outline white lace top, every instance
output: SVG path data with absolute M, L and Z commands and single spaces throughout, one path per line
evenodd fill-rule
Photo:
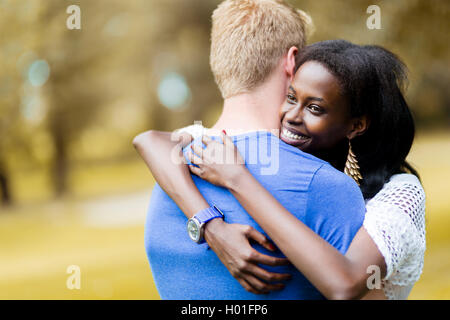
M 200 124 L 194 124 L 192 125 L 178 129 L 176 132 L 181 133 L 185 132 L 190 134 L 194 139 L 196 139 L 200 137 L 204 134 L 207 129 Z
M 411 174 L 397 174 L 392 177 L 374 197 L 366 202 L 366 213 L 363 225 L 375 243 L 385 259 L 387 270 L 386 277 L 381 281 L 386 298 L 402 300 L 407 298 L 414 284 L 420 277 L 423 268 L 425 247 L 425 194 L 420 182 L 417 177 Z M 197 124 L 179 130 L 190 133 L 194 138 L 201 136 L 206 128 Z
M 363 225 L 376 244 L 385 259 L 387 270 L 386 275 L 382 282 L 385 295 L 389 299 L 407 299 L 414 284 L 420 277 L 423 268 L 425 247 L 425 193 L 417 177 L 411 174 L 398 174 L 393 176 L 373 198 L 366 202 L 367 211 Z

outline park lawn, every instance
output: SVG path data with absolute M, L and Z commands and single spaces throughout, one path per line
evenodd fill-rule
M 0 253 L 0 299 L 159 299 L 151 274 L 144 248 L 143 226 L 114 227 L 104 228 L 86 225 L 72 213 L 63 214 L 58 219 L 46 213 L 15 213 L 0 216 L 0 239 L 2 246 Z M 450 241 L 442 242 L 440 235 L 435 242 L 430 235 L 425 261 L 424 273 L 412 291 L 410 299 L 450 299 Z M 66 271 L 69 265 L 78 265 L 81 270 L 81 290 L 69 290 L 66 285 L 69 275 Z M 450 231 L 450 219 L 429 225 L 428 233 Z
M 124 165 L 78 170 L 72 176 L 72 189 L 75 195 L 70 199 L 58 201 L 39 201 L 33 204 L 24 204 L 12 209 L 2 210 L 0 216 L 0 299 L 159 299 L 151 274 L 144 248 L 144 219 L 132 220 L 133 223 L 96 225 L 86 220 L 86 213 L 79 211 L 87 206 L 78 205 L 88 198 L 110 206 L 99 206 L 99 208 L 114 208 L 118 203 L 135 211 L 144 211 L 149 200 L 145 197 L 135 207 L 116 199 L 122 197 L 124 193 L 150 187 L 152 180 L 146 168 L 140 161 Z M 419 135 L 409 159 L 419 170 L 427 196 L 426 222 L 427 226 L 427 247 L 423 274 L 410 295 L 410 299 L 450 299 L 450 201 L 448 197 L 450 170 L 450 136 L 447 132 L 429 135 Z M 67 266 L 78 265 L 81 271 L 81 290 L 68 290 L 66 283 L 69 276 L 66 272 Z M 106 188 L 108 194 L 116 194 L 102 200 L 102 191 Z M 42 188 L 42 183 L 37 179 L 33 189 Z M 133 204 L 135 199 L 131 193 L 129 198 Z M 35 199 L 41 199 L 42 195 L 36 194 Z M 103 217 L 105 212 L 97 212 Z M 96 215 L 95 209 L 90 215 Z
M 10 212 L 0 217 L 0 239 L 2 246 L 0 253 L 0 299 L 159 299 L 151 274 L 144 247 L 144 225 L 135 226 L 102 228 L 88 225 L 76 217 L 76 213 L 60 212 L 60 217 L 44 212 Z M 80 266 L 81 276 L 81 290 L 69 290 L 66 284 L 69 274 L 65 272 L 70 265 Z

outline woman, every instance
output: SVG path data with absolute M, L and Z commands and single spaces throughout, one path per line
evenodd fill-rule
M 327 161 L 337 169 L 344 171 L 358 183 L 366 201 L 367 212 L 364 223 L 344 256 L 289 213 L 248 171 L 239 156 L 233 164 L 219 164 L 225 152 L 237 152 L 230 137 L 222 136 L 223 144 L 204 137 L 207 152 L 203 152 L 199 146 L 190 146 L 194 152 L 189 155 L 191 172 L 212 183 L 228 188 L 244 208 L 263 229 L 285 255 L 326 298 L 339 298 L 406 299 L 413 285 L 421 274 L 425 244 L 424 209 L 424 193 L 415 171 L 406 161 L 414 136 L 414 122 L 402 93 L 402 85 L 406 78 L 404 65 L 390 52 L 375 46 L 358 46 L 341 40 L 319 42 L 307 47 L 296 59 L 296 74 L 281 110 L 281 140 Z M 383 277 L 382 290 L 368 291 L 368 267 L 377 266 Z M 163 174 L 165 168 L 161 166 L 152 172 L 158 182 L 163 184 L 189 178 L 184 174 Z M 162 149 L 157 147 L 168 136 L 155 134 L 152 152 L 161 156 Z M 183 189 L 168 195 L 177 198 L 183 212 Z M 203 158 L 198 157 L 195 153 L 203 153 Z

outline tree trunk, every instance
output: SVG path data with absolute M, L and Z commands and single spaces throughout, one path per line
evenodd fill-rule
M 66 145 L 64 139 L 61 135 L 56 134 L 54 137 L 55 155 L 53 167 L 53 184 L 54 190 L 56 197 L 60 197 L 64 195 L 67 191 L 68 166 L 67 160 Z
M 10 189 L 10 180 L 7 173 L 3 166 L 0 165 L 0 195 L 1 203 L 3 206 L 7 206 L 11 204 L 12 202 L 11 194 Z

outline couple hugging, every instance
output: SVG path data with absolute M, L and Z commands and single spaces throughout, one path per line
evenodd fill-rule
M 403 94 L 403 85 L 406 80 L 406 67 L 394 54 L 383 48 L 371 45 L 360 46 L 343 40 L 324 41 L 304 46 L 311 21 L 307 15 L 280 0 L 226 0 L 221 3 L 212 15 L 211 49 L 210 62 L 215 79 L 224 99 L 222 115 L 211 129 L 195 124 L 172 133 L 149 131 L 135 137 L 134 145 L 150 169 L 157 182 L 152 193 L 145 230 L 145 245 L 153 277 L 162 299 L 406 299 L 422 271 L 425 246 L 425 196 L 417 172 L 405 161 L 414 140 L 414 121 Z M 266 158 L 275 164 L 268 169 Z

